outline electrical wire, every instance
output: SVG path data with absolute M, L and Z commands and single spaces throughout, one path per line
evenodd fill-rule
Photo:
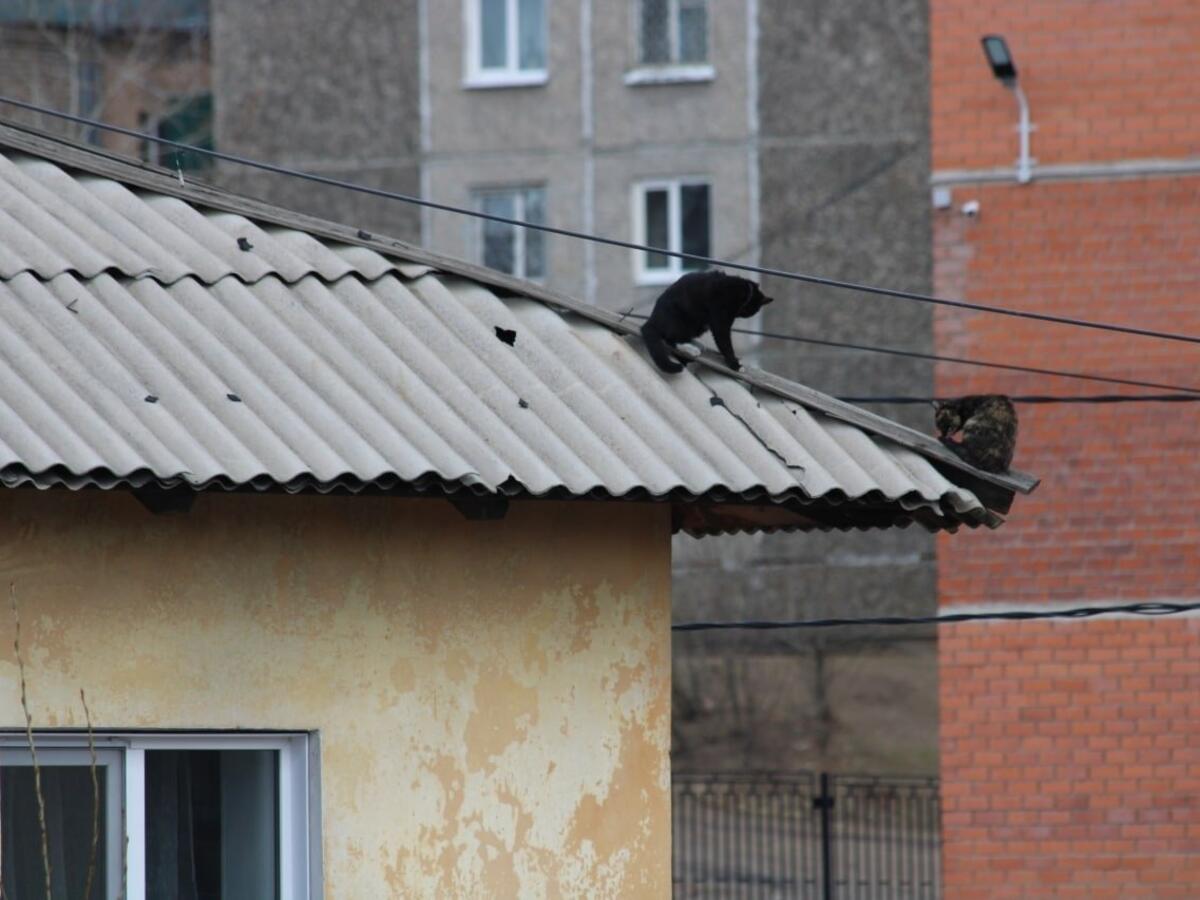
M 925 353 L 892 348 L 803 337 L 798 335 L 741 328 L 732 328 L 734 333 L 771 339 L 851 350 L 884 354 L 916 359 L 980 367 L 1112 384 L 1200 396 L 1200 388 L 1077 372 L 1000 363 L 967 358 Z M 638 313 L 631 309 L 622 314 L 622 318 L 647 319 L 647 315 Z
M 1083 405 L 1092 404 L 1099 405 L 1129 403 L 1175 403 L 1200 402 L 1200 394 L 1175 394 L 1103 395 L 1012 395 L 1007 398 L 1015 403 L 1034 405 L 1079 404 Z M 845 396 L 837 398 L 844 402 L 858 404 L 925 405 L 941 402 L 942 398 L 912 397 L 908 396 L 880 397 L 856 397 Z
M 886 616 L 855 618 L 830 618 L 782 621 L 703 621 L 672 624 L 671 630 L 681 632 L 720 630 L 780 630 L 813 629 L 854 626 L 907 626 L 933 624 L 953 624 L 984 621 L 1022 621 L 1056 619 L 1078 619 L 1120 614 L 1147 616 L 1167 616 L 1200 610 L 1200 602 L 1179 603 L 1169 602 L 1144 602 L 1113 606 L 1092 606 L 1061 610 L 1021 610 L 990 613 L 955 613 L 916 617 Z
M 183 143 L 0 95 L 0 103 L 33 112 L 202 155 L 210 158 L 324 185 L 446 212 L 600 244 L 827 287 L 1010 317 L 1200 345 L 1200 336 L 1127 326 L 938 297 L 932 295 L 853 282 L 653 247 L 613 238 L 493 214 L 363 185 Z
M 1166 391 L 1176 393 L 1200 394 L 1200 388 L 1100 375 L 1096 374 L 1001 363 L 968 358 L 918 352 L 877 346 L 810 338 L 790 334 L 738 328 L 733 328 L 734 333 L 763 337 L 770 339 L 867 352 L 878 353 L 916 359 L 1050 376 Z M 646 318 L 639 315 L 631 314 L 631 318 Z

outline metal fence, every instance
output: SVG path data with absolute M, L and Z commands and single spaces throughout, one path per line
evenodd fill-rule
M 935 900 L 940 897 L 940 815 L 937 778 L 841 776 L 802 772 L 754 774 L 673 774 L 673 877 L 675 898 L 718 900 Z

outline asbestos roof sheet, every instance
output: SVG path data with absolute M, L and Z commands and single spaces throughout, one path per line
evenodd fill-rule
M 366 235 L 209 191 L 175 190 L 173 179 L 75 147 L 0 127 L 0 227 L 0 483 L 10 486 L 173 486 L 307 490 L 460 490 L 513 496 L 666 499 L 677 505 L 676 525 L 694 533 L 763 528 L 868 527 L 920 523 L 931 529 L 996 523 L 1017 485 L 955 470 L 930 439 L 764 373 L 734 374 L 707 358 L 677 377 L 659 374 L 627 324 L 550 292 Z

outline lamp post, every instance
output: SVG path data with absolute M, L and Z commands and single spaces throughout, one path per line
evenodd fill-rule
M 985 55 L 994 75 L 1004 86 L 1012 91 L 1017 101 L 1019 112 L 1018 130 L 1019 134 L 1019 156 L 1017 162 L 1017 182 L 1028 183 L 1032 176 L 1032 162 L 1030 158 L 1030 138 L 1031 126 L 1028 102 L 1018 80 L 1018 75 L 1014 60 L 1004 38 L 998 35 L 986 35 L 981 40 Z

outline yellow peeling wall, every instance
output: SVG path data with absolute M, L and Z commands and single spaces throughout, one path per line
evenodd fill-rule
M 98 728 L 270 728 L 320 731 L 326 897 L 667 897 L 670 891 L 669 722 L 669 514 L 665 505 L 531 502 L 514 504 L 502 522 L 468 522 L 442 500 L 202 494 L 188 515 L 152 516 L 125 494 L 7 491 L 0 493 L 0 575 L 18 587 L 32 713 L 37 727 L 82 726 L 78 690 L 85 687 Z M 21 725 L 11 615 L 0 615 L 0 726 Z

